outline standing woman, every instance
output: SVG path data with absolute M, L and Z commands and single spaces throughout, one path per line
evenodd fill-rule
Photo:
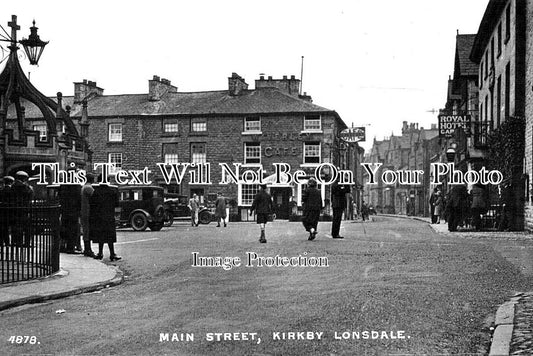
M 320 192 L 317 188 L 317 183 L 314 178 L 310 178 L 308 182 L 308 186 L 302 195 L 303 211 L 303 224 L 305 228 L 309 233 L 308 241 L 315 240 L 317 233 L 317 227 L 320 216 L 320 212 L 323 207 L 322 200 Z
M 110 261 L 121 260 L 120 256 L 116 255 L 114 248 L 114 244 L 116 241 L 115 209 L 118 205 L 119 201 L 118 191 L 116 187 L 112 187 L 107 184 L 100 183 L 94 187 L 93 195 L 90 198 L 90 238 L 93 242 L 98 243 L 98 253 L 94 259 L 103 259 L 103 247 L 106 242 L 109 248 L 110 256 Z M 102 182 L 100 176 L 98 181 Z
M 225 199 L 219 191 L 217 199 L 215 203 L 215 217 L 217 220 L 217 227 L 221 227 L 220 226 L 221 219 L 224 224 L 224 228 L 225 227 L 227 226 L 226 221 L 226 204 Z

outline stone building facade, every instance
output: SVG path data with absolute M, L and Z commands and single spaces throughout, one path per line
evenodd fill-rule
M 517 0 L 501 1 L 491 0 L 488 4 L 475 39 L 470 57 L 473 62 L 479 64 L 478 78 L 479 82 L 479 121 L 488 128 L 488 134 L 494 138 L 488 150 L 488 154 L 491 158 L 498 157 L 493 164 L 504 173 L 506 179 L 501 189 L 508 189 L 513 202 L 513 217 L 510 228 L 519 230 L 524 228 L 524 206 L 526 191 L 525 174 L 532 169 L 530 163 L 524 164 L 524 149 L 523 122 L 525 113 L 526 93 L 525 81 L 526 73 L 526 6 L 529 0 Z
M 306 172 L 303 181 L 314 175 L 315 168 L 323 163 L 330 163 L 340 168 L 349 166 L 346 149 L 342 149 L 337 134 L 347 126 L 336 112 L 314 104 L 309 96 L 299 94 L 300 80 L 292 76 L 279 79 L 261 77 L 255 81 L 255 89 L 249 89 L 245 79 L 234 73 L 228 79 L 228 87 L 224 90 L 197 92 L 181 92 L 168 80 L 155 76 L 148 81 L 148 94 L 105 95 L 94 81 L 75 82 L 74 96 L 63 99 L 72 106 L 71 117 L 77 122 L 81 122 L 83 115 L 83 103 L 87 102 L 87 113 L 89 124 L 88 140 L 93 154 L 93 163 L 113 163 L 115 168 L 127 171 L 149 169 L 152 183 L 164 186 L 167 192 L 190 196 L 196 192 L 204 204 L 214 199 L 219 192 L 241 208 L 241 219 L 249 220 L 248 211 L 259 185 L 240 182 L 227 184 L 230 170 L 240 179 L 260 175 L 269 186 L 275 203 L 278 218 L 288 218 L 294 202 L 301 207 L 302 184 L 291 182 L 284 184 L 272 184 L 275 180 L 274 163 L 286 163 L 293 174 L 297 169 Z M 166 164 L 165 168 L 170 174 L 172 164 L 191 164 L 179 185 L 175 179 L 167 183 L 158 163 Z M 194 182 L 191 173 L 207 177 L 207 163 L 209 163 L 209 181 Z M 329 202 L 329 185 L 320 185 L 323 199 Z M 236 163 L 241 164 L 236 175 Z M 220 167 L 224 162 L 228 168 Z
M 401 136 L 392 135 L 381 141 L 375 140 L 370 152 L 365 158 L 365 163 L 379 163 L 383 165 L 376 171 L 379 177 L 385 170 L 398 171 L 412 171 L 419 170 L 425 172 L 420 177 L 420 184 L 385 184 L 382 179 L 377 179 L 376 184 L 369 184 L 369 174 L 364 175 L 364 200 L 375 208 L 377 212 L 384 213 L 425 216 L 429 214 L 430 174 L 430 163 L 437 157 L 440 150 L 437 128 L 435 124 L 429 129 L 419 128 L 417 124 L 404 121 Z

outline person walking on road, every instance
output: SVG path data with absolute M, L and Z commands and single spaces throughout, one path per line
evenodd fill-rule
M 323 208 L 322 200 L 320 192 L 317 188 L 317 183 L 314 178 L 310 178 L 308 182 L 308 186 L 305 190 L 302 195 L 303 211 L 302 221 L 305 228 L 309 233 L 308 241 L 315 240 L 317 233 L 317 227 L 320 216 L 320 213 Z
M 226 219 L 226 203 L 225 199 L 219 191 L 217 199 L 215 203 L 215 217 L 217 220 L 217 227 L 220 227 L 221 221 L 222 221 L 225 228 L 227 226 Z
M 336 238 L 341 239 L 345 237 L 339 235 L 342 217 L 344 211 L 346 207 L 346 194 L 350 192 L 350 187 L 347 185 L 339 185 L 337 181 L 332 184 L 331 193 L 331 201 L 333 212 L 332 224 L 332 228 L 331 232 L 332 238 Z
M 266 190 L 268 185 L 261 183 L 259 192 L 255 195 L 254 200 L 250 209 L 251 213 L 256 212 L 256 223 L 260 225 L 261 232 L 259 242 L 262 243 L 267 243 L 266 237 L 265 230 L 268 219 L 273 210 L 273 204 L 272 199 L 270 195 Z
M 120 260 L 122 258 L 115 253 L 114 244 L 116 241 L 115 209 L 119 204 L 119 197 L 117 187 L 112 187 L 107 184 L 100 184 L 94 186 L 94 191 L 90 199 L 90 238 L 93 242 L 98 243 L 98 253 L 94 259 L 103 259 L 103 250 L 104 244 L 108 244 L 110 255 L 110 261 Z M 102 181 L 99 177 L 98 181 Z
M 198 195 L 193 193 L 193 197 L 189 200 L 189 204 L 188 206 L 191 212 L 191 225 L 197 227 L 199 223 L 198 212 L 199 214 L 199 202 Z

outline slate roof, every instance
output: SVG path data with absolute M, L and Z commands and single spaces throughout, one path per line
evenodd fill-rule
M 254 90 L 246 90 L 237 96 L 231 96 L 227 90 L 198 92 L 187 92 L 167 93 L 158 101 L 148 101 L 148 94 L 137 94 L 107 95 L 97 96 L 89 100 L 88 105 L 89 118 L 99 117 L 120 116 L 180 115 L 220 115 L 251 114 L 286 113 L 331 113 L 341 120 L 338 114 L 334 111 L 284 93 L 277 89 L 271 88 L 263 88 Z M 73 96 L 63 98 L 63 107 L 72 106 L 71 117 L 81 117 L 81 105 L 73 105 Z M 34 107 L 26 107 L 26 118 L 38 118 L 42 116 Z
M 470 58 L 471 51 L 477 34 L 458 34 L 456 38 L 456 49 L 455 70 L 454 77 L 457 78 L 457 75 L 462 76 L 478 76 L 478 64 L 474 63 Z

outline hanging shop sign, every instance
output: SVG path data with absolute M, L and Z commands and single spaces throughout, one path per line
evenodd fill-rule
M 444 138 L 449 138 L 453 137 L 454 133 L 457 128 L 462 128 L 467 136 L 470 136 L 471 130 L 471 115 L 438 115 L 439 137 Z
M 366 138 L 366 134 L 365 127 L 351 127 L 353 128 L 348 128 L 341 131 L 339 135 L 339 138 L 345 142 L 350 143 L 360 142 L 364 142 Z

